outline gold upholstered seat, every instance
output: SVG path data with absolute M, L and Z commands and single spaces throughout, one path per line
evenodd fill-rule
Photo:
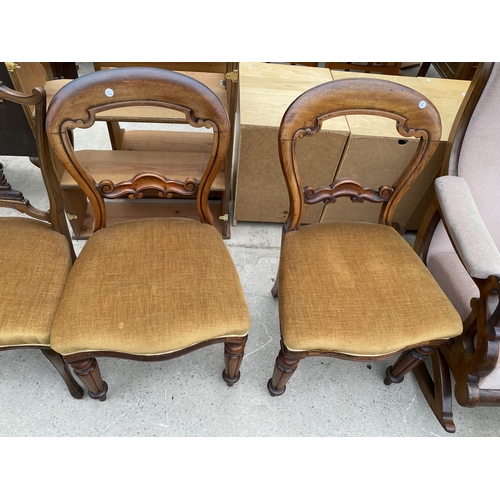
M 36 345 L 50 347 L 50 334 L 52 322 L 72 263 L 68 242 L 63 235 L 54 231 L 45 223 L 31 219 L 18 217 L 1 217 L 0 222 L 0 253 L 2 265 L 2 305 L 0 309 L 0 339 L 3 347 L 9 347 Z
M 50 211 L 44 211 L 36 208 L 18 191 L 9 184 L 0 163 L 0 207 L 18 211 L 30 217 L 8 214 L 0 218 L 0 256 L 1 278 L 0 321 L 0 350 L 27 348 L 39 349 L 59 372 L 74 398 L 83 397 L 83 390 L 72 376 L 69 367 L 60 355 L 51 349 L 50 338 L 52 322 L 75 256 L 62 208 L 62 197 L 56 181 L 52 163 L 47 154 L 47 139 L 43 132 L 43 122 L 45 111 L 45 92 L 39 87 L 30 94 L 19 93 L 0 85 L 0 113 L 8 109 L 1 101 L 11 101 L 18 104 L 35 106 L 36 141 L 39 164 L 49 200 Z
M 422 95 L 408 88 L 388 81 L 367 79 L 347 79 L 323 84 L 306 92 L 292 103 L 284 115 L 279 132 L 280 158 L 290 199 L 290 211 L 284 227 L 278 277 L 272 294 L 279 295 L 279 315 L 282 340 L 273 375 L 267 385 L 272 396 L 279 396 L 283 393 L 300 360 L 308 356 L 330 356 L 359 361 L 381 359 L 402 353 L 394 365 L 388 368 L 385 383 L 401 382 L 404 375 L 420 365 L 435 348 L 460 333 L 461 326 L 458 314 L 429 272 L 405 240 L 392 226 L 392 217 L 398 203 L 432 156 L 439 142 L 441 131 L 439 114 L 433 105 Z M 397 129 L 403 137 L 420 137 L 418 148 L 411 162 L 393 183 L 376 189 L 362 186 L 363 179 L 338 179 L 328 186 L 316 189 L 301 184 L 295 151 L 297 138 L 318 133 L 324 120 L 347 114 L 377 115 L 395 120 Z M 301 226 L 305 203 L 334 202 L 341 196 L 350 197 L 353 202 L 382 202 L 378 224 L 363 222 L 321 223 Z M 447 430 L 452 430 L 453 422 L 449 415 Z
M 249 315 L 239 278 L 228 251 L 219 233 L 213 226 L 188 219 L 175 218 L 128 221 L 113 225 L 96 232 L 83 249 L 74 266 L 54 322 L 51 342 L 54 349 L 62 354 L 67 355 L 86 350 L 148 355 L 167 354 L 222 337 L 245 337 L 249 328 Z
M 352 356 L 382 356 L 396 353 L 410 346 L 445 338 L 457 329 L 457 313 L 410 245 L 392 228 L 384 225 L 365 223 L 326 223 L 308 226 L 285 234 L 280 264 L 279 287 L 279 304 L 281 335 L 288 349 L 292 351 L 332 351 Z
M 101 378 L 96 356 L 113 356 L 149 361 L 169 359 L 213 343 L 223 342 L 225 365 L 222 376 L 229 386 L 237 382 L 250 323 L 248 309 L 236 269 L 219 232 L 215 229 L 208 201 L 210 189 L 226 156 L 230 142 L 230 124 L 224 106 L 213 92 L 200 82 L 182 74 L 156 68 L 119 68 L 88 74 L 69 83 L 54 96 L 47 113 L 46 130 L 55 154 L 89 199 L 95 217 L 94 232 L 82 250 L 71 272 L 53 324 L 51 344 L 73 368 L 87 386 L 91 397 L 102 400 L 106 399 L 107 385 Z M 175 163 L 166 156 L 159 172 L 138 155 L 134 169 L 115 172 L 113 179 L 102 177 L 97 167 L 91 173 L 74 150 L 69 132 L 76 127 L 86 128 L 93 125 L 97 112 L 126 106 L 158 106 L 183 112 L 190 126 L 212 128 L 212 150 L 204 170 L 193 168 L 194 176 L 182 177 Z M 165 205 L 173 196 L 195 198 L 198 220 L 168 217 L 130 220 L 106 226 L 107 208 L 118 198 L 161 198 Z M 127 151 L 110 151 L 108 163 L 102 165 L 108 173 L 112 170 L 114 154 L 127 155 Z M 130 177 L 118 179 L 118 172 Z

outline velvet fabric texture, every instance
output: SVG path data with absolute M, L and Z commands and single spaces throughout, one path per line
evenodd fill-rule
M 52 230 L 48 224 L 36 220 L 20 217 L 1 217 L 0 222 L 0 259 L 2 271 L 2 293 L 0 309 L 0 347 L 29 346 L 49 347 L 50 333 L 52 323 L 71 265 L 71 258 L 68 242 L 64 236 Z
M 485 279 L 492 275 L 500 276 L 500 252 L 485 225 L 477 209 L 469 188 L 466 182 L 463 178 L 455 176 L 443 176 L 435 180 L 436 192 L 444 220 L 459 254 L 471 277 Z
M 246 336 L 250 325 L 249 313 L 237 272 L 230 255 L 218 232 L 213 226 L 187 219 L 136 220 L 119 223 L 97 231 L 87 242 L 72 269 L 54 322 L 51 340 L 52 348 L 63 355 L 92 351 L 107 351 L 140 355 L 154 355 L 172 352 L 209 340 L 229 336 Z
M 328 223 L 301 227 L 298 231 L 286 233 L 283 239 L 279 272 L 279 301 L 281 332 L 284 343 L 292 351 L 316 351 L 334 352 L 357 356 L 379 356 L 391 354 L 407 347 L 459 335 L 463 329 L 460 317 L 425 266 L 405 240 L 392 228 L 384 225 L 364 223 Z

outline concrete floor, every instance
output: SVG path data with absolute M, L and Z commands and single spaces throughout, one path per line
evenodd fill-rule
M 359 363 L 330 358 L 312 358 L 303 360 L 289 382 L 286 394 L 272 399 L 266 388 L 279 348 L 279 331 L 277 302 L 270 293 L 278 267 L 281 225 L 262 223 L 238 223 L 232 230 L 232 238 L 226 241 L 239 273 L 250 310 L 252 322 L 239 382 L 230 388 L 222 381 L 223 349 L 221 344 L 202 349 L 170 361 L 149 363 L 109 358 L 99 358 L 102 375 L 109 385 L 108 399 L 104 402 L 91 400 L 87 395 L 81 400 L 72 399 L 57 372 L 37 350 L 13 350 L 0 353 L 0 436 L 220 436 L 227 437 L 250 436 L 359 436 L 423 436 L 444 437 L 500 435 L 499 408 L 466 409 L 454 404 L 454 415 L 457 431 L 454 435 L 447 434 L 438 423 L 423 397 L 413 376 L 409 375 L 402 384 L 387 387 L 383 383 L 385 369 L 394 359 L 368 363 Z M 36 207 L 47 208 L 47 202 L 39 172 L 25 157 L 0 157 L 7 178 L 13 188 L 21 190 Z M 78 253 L 85 242 L 75 240 L 75 247 Z M 0 216 L 11 215 L 11 211 L 1 209 Z

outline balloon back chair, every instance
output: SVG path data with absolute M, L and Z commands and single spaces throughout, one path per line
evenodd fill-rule
M 50 157 L 47 139 L 43 129 L 46 102 L 45 91 L 41 88 L 35 88 L 31 94 L 24 94 L 8 88 L 0 82 L 0 114 L 10 102 L 35 107 L 35 115 L 38 162 L 49 199 L 49 210 L 45 211 L 34 207 L 21 192 L 14 189 L 7 181 L 0 163 L 0 208 L 14 210 L 26 216 L 9 212 L 0 218 L 0 258 L 2 273 L 2 296 L 0 310 L 0 350 L 27 348 L 39 349 L 59 372 L 73 397 L 82 398 L 83 390 L 74 379 L 68 366 L 60 355 L 51 349 L 50 342 L 51 325 L 75 256 L 64 213 L 62 197 Z
M 398 203 L 436 150 L 441 134 L 441 122 L 436 108 L 421 94 L 401 85 L 386 81 L 367 79 L 348 79 L 320 85 L 299 96 L 290 106 L 283 117 L 279 132 L 279 148 L 281 164 L 290 199 L 289 215 L 284 225 L 278 277 L 272 294 L 279 295 L 279 314 L 281 334 L 281 347 L 268 388 L 271 395 L 278 396 L 283 393 L 300 360 L 309 356 L 331 356 L 355 361 L 379 360 L 400 354 L 395 364 L 387 369 L 385 384 L 401 382 L 405 374 L 420 364 L 438 347 L 461 332 L 460 317 L 430 273 L 407 242 L 392 226 L 392 218 Z M 295 152 L 297 139 L 317 133 L 326 119 L 349 114 L 377 115 L 395 120 L 395 125 L 402 137 L 419 137 L 419 145 L 411 162 L 392 184 L 375 189 L 361 185 L 362 179 L 341 179 L 324 188 L 302 187 Z M 355 202 L 367 201 L 381 203 L 379 223 L 352 222 L 320 223 L 300 226 L 305 204 L 334 201 L 345 195 Z M 447 421 L 449 430 L 454 427 L 451 414 Z
M 225 366 L 222 376 L 229 386 L 238 381 L 249 324 L 248 309 L 236 269 L 221 236 L 212 224 L 213 217 L 208 206 L 209 190 L 225 158 L 230 140 L 230 126 L 226 110 L 213 92 L 201 83 L 187 76 L 159 68 L 119 68 L 89 74 L 75 80 L 60 90 L 52 100 L 47 113 L 46 130 L 55 154 L 89 199 L 95 216 L 94 232 L 80 253 L 70 274 L 53 326 L 52 345 L 70 364 L 86 385 L 93 399 L 106 399 L 107 386 L 101 376 L 95 357 L 110 356 L 149 361 L 168 359 L 216 342 L 225 342 Z M 90 170 L 72 144 L 68 132 L 76 128 L 87 128 L 93 125 L 97 112 L 125 106 L 159 106 L 184 112 L 189 125 L 213 129 L 213 146 L 209 161 L 198 177 L 176 179 L 175 165 L 167 165 L 160 171 L 154 171 L 149 163 L 137 164 L 135 172 L 116 170 L 113 179 L 103 178 L 98 169 L 108 172 L 117 165 L 114 155 L 128 152 L 110 151 L 108 161 Z M 199 221 L 182 218 L 156 218 L 131 220 L 106 226 L 106 210 L 109 200 L 124 198 L 134 199 L 153 194 L 163 198 L 195 195 Z M 116 181 L 117 174 L 123 174 L 123 180 Z M 171 167 L 173 176 L 164 175 Z
M 436 195 L 419 230 L 415 244 L 415 249 L 460 314 L 463 323 L 462 334 L 440 347 L 440 357 L 433 358 L 434 371 L 448 377 L 450 367 L 455 383 L 454 391 L 457 402 L 464 407 L 487 406 L 500 406 L 500 370 L 499 366 L 500 314 L 499 296 L 500 292 L 500 212 L 499 208 L 500 190 L 500 150 L 498 139 L 500 132 L 500 63 L 480 63 L 452 128 L 441 175 L 435 182 Z M 443 391 L 442 386 L 449 387 L 440 377 L 435 377 L 433 386 L 428 378 L 419 378 L 420 385 L 428 392 Z M 443 412 L 443 400 L 434 402 L 438 413 Z M 451 407 L 451 394 L 444 401 L 447 408 Z

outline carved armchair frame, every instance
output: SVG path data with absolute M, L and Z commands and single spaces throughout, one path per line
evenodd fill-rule
M 416 371 L 417 379 L 427 399 L 437 414 L 451 408 L 451 392 L 443 401 L 433 395 L 442 392 L 443 380 L 440 375 L 449 378 L 450 367 L 455 380 L 455 396 L 460 405 L 467 407 L 500 405 L 500 387 L 496 390 L 479 388 L 479 378 L 490 374 L 496 366 L 500 350 L 500 276 L 494 275 L 480 278 L 470 275 L 479 290 L 479 296 L 471 300 L 471 312 L 463 323 L 463 334 L 440 347 L 440 354 L 433 357 L 434 381 L 422 370 Z M 486 62 L 479 64 L 466 96 L 459 110 L 450 134 L 441 171 L 439 176 L 458 176 L 458 164 L 466 132 L 476 107 L 487 84 L 495 63 Z M 438 224 L 441 220 L 460 260 L 464 263 L 460 251 L 456 248 L 437 196 L 435 194 L 422 222 L 413 247 L 425 264 L 431 240 Z M 488 302 L 492 298 L 497 305 L 489 311 Z

